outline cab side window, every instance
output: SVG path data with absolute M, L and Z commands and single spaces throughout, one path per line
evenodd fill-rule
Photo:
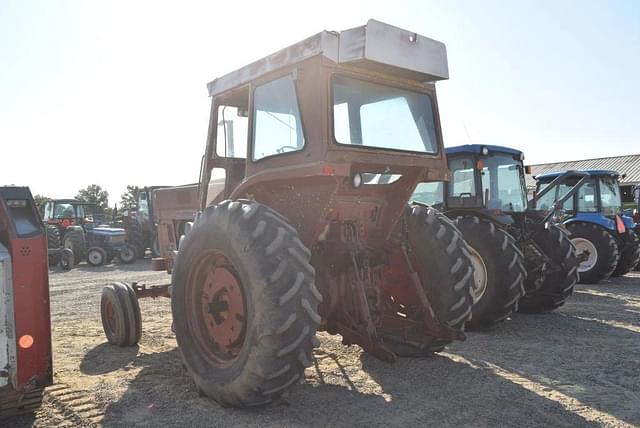
M 254 92 L 254 111 L 253 150 L 252 157 L 254 161 L 270 156 L 301 150 L 305 143 L 293 76 L 288 75 L 257 87 Z
M 596 189 L 596 184 L 593 178 L 584 183 L 578 192 L 578 211 L 597 212 Z
M 217 139 L 216 152 L 217 156 L 224 158 L 238 158 L 242 159 L 246 158 L 248 134 L 248 112 L 240 107 L 229 105 L 219 105 L 217 115 L 218 120 L 217 127 Z

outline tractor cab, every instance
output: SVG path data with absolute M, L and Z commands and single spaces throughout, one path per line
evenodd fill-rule
M 523 165 L 524 155 L 521 151 L 505 147 L 488 145 L 480 145 L 474 144 L 447 148 L 446 152 L 451 176 L 450 182 L 421 183 L 414 194 L 414 199 L 424 203 L 451 209 L 462 208 L 488 210 L 494 214 L 523 212 L 527 209 L 526 189 L 524 179 L 524 169 Z
M 65 228 L 72 225 L 81 226 L 84 228 L 93 228 L 96 224 L 97 218 L 97 204 L 73 199 L 58 199 L 48 201 L 44 204 L 42 216 L 45 223 L 59 225 Z
M 626 227 L 632 229 L 635 225 L 632 218 L 622 215 L 622 208 L 621 193 L 619 185 L 619 175 L 616 171 L 604 170 L 587 170 L 588 178 L 577 192 L 562 205 L 563 221 L 583 219 L 597 222 L 609 229 L 619 228 L 622 233 Z M 554 186 L 545 195 L 536 198 L 536 209 L 544 210 L 551 208 L 557 195 L 565 192 L 567 187 L 570 187 L 577 178 L 560 184 L 552 185 L 553 181 L 564 173 L 562 172 L 553 172 L 536 176 L 536 193 L 540 194 L 550 185 Z
M 447 176 L 434 82 L 449 78 L 445 46 L 439 42 L 370 19 L 367 25 L 342 32 L 322 32 L 272 55 L 212 81 L 207 85 L 212 101 L 208 143 L 202 166 L 200 193 L 201 209 L 225 199 L 252 198 L 277 209 L 300 231 L 303 242 L 311 247 L 325 233 L 332 222 L 345 219 L 361 223 L 367 240 L 383 241 L 388 238 L 416 184 L 423 181 L 445 180 Z

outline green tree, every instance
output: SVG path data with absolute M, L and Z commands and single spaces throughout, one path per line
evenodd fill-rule
M 45 196 L 38 194 L 37 194 L 33 196 L 36 206 L 40 208 L 40 206 L 41 208 L 48 199 L 49 201 L 49 198 Z
M 96 203 L 98 207 L 98 212 L 104 212 L 108 207 L 108 199 L 109 195 L 107 191 L 103 190 L 101 186 L 93 184 L 79 190 L 75 198 L 87 202 Z
M 121 195 L 120 205 L 119 209 L 132 209 L 136 207 L 137 203 L 137 195 L 139 190 L 138 186 L 126 185 L 126 192 Z

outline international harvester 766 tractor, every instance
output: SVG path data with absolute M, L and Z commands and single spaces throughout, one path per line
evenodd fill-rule
M 452 222 L 432 208 L 417 204 L 407 204 L 418 182 L 448 179 L 435 92 L 434 82 L 448 77 L 445 45 L 417 34 L 371 20 L 364 26 L 340 32 L 323 32 L 211 82 L 208 87 L 212 102 L 207 146 L 201 169 L 200 212 L 180 240 L 176 256 L 168 265 L 172 272 L 171 285 L 153 288 L 119 283 L 105 288 L 102 301 L 103 324 L 110 343 L 131 346 L 139 339 L 140 317 L 136 296 L 170 295 L 176 337 L 184 362 L 200 391 L 225 406 L 245 407 L 270 403 L 291 386 L 304 380 L 304 368 L 311 365 L 318 328 L 343 337 L 344 344 L 358 344 L 381 360 L 392 361 L 398 356 L 422 356 L 441 349 L 450 341 L 464 338 L 463 328 L 472 311 L 472 269 L 466 244 Z
M 40 406 L 44 387 L 52 384 L 52 359 L 47 258 L 47 243 L 46 230 L 42 223 L 29 189 L 24 187 L 0 187 L 0 419 L 28 412 L 32 412 Z

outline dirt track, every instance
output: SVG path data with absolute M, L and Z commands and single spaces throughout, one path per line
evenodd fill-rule
M 427 359 L 402 359 L 394 364 L 383 363 L 363 353 L 359 347 L 342 346 L 338 337 L 320 334 L 321 346 L 315 353 L 315 366 L 306 370 L 306 384 L 299 386 L 279 404 L 248 411 L 225 409 L 198 395 L 182 364 L 171 329 L 170 307 L 168 299 L 142 300 L 143 336 L 139 347 L 126 349 L 113 347 L 106 343 L 100 322 L 99 301 L 102 285 L 113 281 L 166 282 L 168 275 L 149 271 L 150 262 L 146 259 L 131 266 L 111 265 L 98 269 L 82 266 L 68 273 L 52 272 L 51 277 L 55 379 L 59 386 L 52 388 L 36 417 L 24 417 L 13 422 L 14 426 L 88 425 L 129 426 L 328 425 L 333 426 L 372 425 L 497 426 L 579 426 L 598 425 L 615 426 L 640 425 L 640 276 L 639 272 L 596 286 L 579 286 L 570 302 L 555 313 L 537 316 L 517 315 L 491 332 L 469 334 L 466 342 L 454 344 L 441 354 Z

